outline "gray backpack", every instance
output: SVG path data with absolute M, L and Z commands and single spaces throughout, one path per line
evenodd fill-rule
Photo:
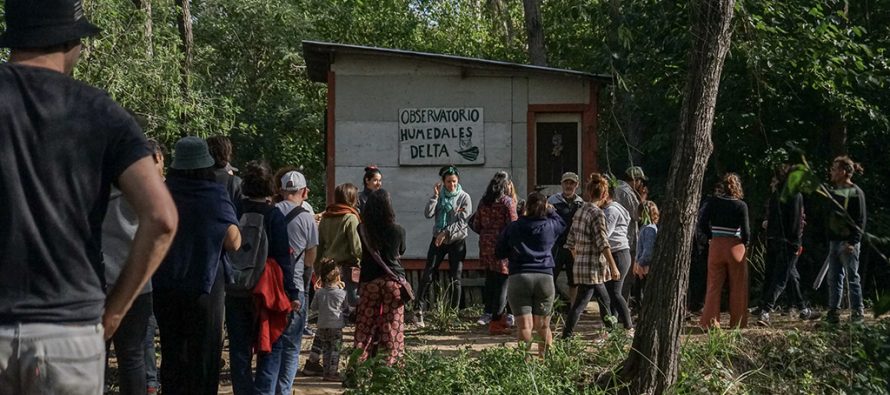
M 269 248 L 269 243 L 263 214 L 252 212 L 242 214 L 239 223 L 242 241 L 241 248 L 237 251 L 228 253 L 229 260 L 233 271 L 233 282 L 227 285 L 226 292 L 236 296 L 249 296 L 265 270 Z M 298 206 L 291 210 L 285 218 L 285 223 L 288 224 L 301 213 L 307 210 Z
M 268 241 L 263 214 L 252 212 L 242 214 L 239 223 L 242 241 L 240 249 L 228 254 L 230 263 L 233 270 L 233 283 L 228 284 L 226 288 L 227 293 L 239 295 L 249 295 L 258 282 L 264 271 L 268 254 Z

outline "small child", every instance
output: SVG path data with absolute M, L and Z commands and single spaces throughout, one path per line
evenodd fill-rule
M 341 381 L 338 371 L 339 355 L 342 339 L 342 329 L 345 325 L 346 296 L 345 285 L 341 280 L 339 267 L 333 260 L 326 258 L 320 262 L 318 274 L 320 285 L 310 306 L 310 310 L 318 312 L 317 329 L 308 360 L 304 366 L 302 373 L 307 376 L 316 376 L 323 375 L 323 381 Z M 323 359 L 323 365 L 319 362 Z
M 660 217 L 659 209 L 655 203 L 651 201 L 645 201 L 645 209 L 648 213 L 651 222 L 640 230 L 638 238 L 637 250 L 633 270 L 634 275 L 638 278 L 642 288 L 643 281 L 648 274 L 653 255 L 657 233 L 657 227 Z

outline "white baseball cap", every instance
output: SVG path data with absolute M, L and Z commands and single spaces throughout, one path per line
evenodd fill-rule
M 299 172 L 295 171 L 290 171 L 283 175 L 280 181 L 281 181 L 281 191 L 295 192 L 307 187 L 307 183 L 304 175 Z

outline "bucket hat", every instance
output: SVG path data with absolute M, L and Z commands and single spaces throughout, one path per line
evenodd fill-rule
M 181 139 L 175 144 L 173 161 L 169 167 L 180 170 L 189 170 L 207 168 L 213 166 L 215 162 L 209 152 L 208 146 L 205 140 L 194 136 L 188 136 Z
M 98 34 L 100 29 L 88 21 L 84 14 L 82 0 L 6 0 L 4 3 L 6 30 L 0 37 L 0 47 L 15 48 L 46 48 Z

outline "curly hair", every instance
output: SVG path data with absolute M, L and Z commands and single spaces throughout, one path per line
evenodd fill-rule
M 723 187 L 723 192 L 724 196 L 725 196 L 737 199 L 744 199 L 744 194 L 741 182 L 739 177 L 736 173 L 730 172 L 729 173 L 725 173 L 721 179 L 721 183 Z
M 339 285 L 341 273 L 340 269 L 333 259 L 329 258 L 323 258 L 318 265 L 319 280 L 322 286 L 332 286 Z
M 242 186 L 242 192 L 244 196 L 252 198 L 259 198 L 272 196 L 275 192 L 274 183 L 270 168 L 266 163 L 259 161 L 252 161 L 247 163 L 246 167 L 243 173 Z

